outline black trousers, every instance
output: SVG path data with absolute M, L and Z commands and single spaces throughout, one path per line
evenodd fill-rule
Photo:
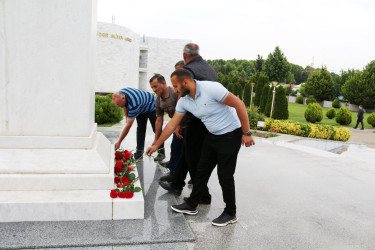
M 174 174 L 174 179 L 172 183 L 172 187 L 176 189 L 182 189 L 185 185 L 185 181 L 188 171 L 192 179 L 194 178 L 199 160 L 200 159 L 203 142 L 205 137 L 208 133 L 208 131 L 205 126 L 201 121 L 201 120 L 195 117 L 192 114 L 188 113 L 184 116 L 188 116 L 189 121 L 186 128 L 185 133 L 183 146 L 182 153 L 180 160 Z M 204 196 L 208 198 L 210 196 L 207 189 L 207 190 Z
M 221 135 L 214 135 L 210 133 L 207 134 L 203 143 L 201 157 L 197 167 L 193 182 L 193 189 L 187 203 L 195 208 L 206 191 L 208 182 L 212 172 L 217 164 L 217 171 L 220 185 L 221 185 L 223 195 L 223 199 L 226 204 L 225 212 L 231 215 L 236 215 L 235 189 L 234 176 L 237 160 L 237 156 L 241 146 L 242 130 L 243 129 L 239 128 L 231 132 Z
M 362 130 L 364 128 L 363 117 L 362 119 L 358 119 L 357 117 L 357 122 L 355 128 L 357 128 L 359 124 L 360 122 L 362 126 Z
M 136 132 L 137 145 L 136 150 L 137 148 L 137 152 L 143 152 L 144 150 L 145 139 L 147 124 L 147 120 L 150 120 L 151 125 L 154 132 L 155 134 L 156 111 L 151 111 L 153 112 L 143 113 L 141 114 L 136 117 L 137 125 L 137 134 Z M 164 144 L 164 142 L 159 148 L 158 153 L 164 154 L 165 156 Z
M 169 164 L 168 166 L 170 170 L 170 174 L 173 175 L 174 175 L 176 169 L 181 158 L 183 147 L 184 138 L 181 139 L 179 138 L 173 133 L 173 137 L 171 145 L 171 151 Z M 185 135 L 185 129 L 183 128 L 181 132 L 184 137 Z

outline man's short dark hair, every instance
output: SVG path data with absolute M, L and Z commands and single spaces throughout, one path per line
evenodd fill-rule
M 185 64 L 183 60 L 178 61 L 175 65 L 176 66 L 174 67 L 179 66 L 183 67 Z
M 161 75 L 159 74 L 155 74 L 149 81 L 150 84 L 154 79 L 157 79 L 158 82 L 161 83 L 165 82 L 165 78 Z
M 193 43 L 189 43 L 184 46 L 183 53 L 184 53 L 188 56 L 194 56 L 199 55 L 199 46 L 197 44 Z
M 180 82 L 181 82 L 185 79 L 189 79 L 193 80 L 192 74 L 187 70 L 185 69 L 179 69 L 175 70 L 171 75 L 171 79 L 174 76 L 176 76 L 179 81 Z

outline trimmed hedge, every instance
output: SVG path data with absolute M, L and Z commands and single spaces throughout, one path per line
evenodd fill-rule
M 306 103 L 307 105 L 311 103 L 316 103 L 316 98 L 315 100 L 314 96 L 310 96 L 306 99 Z
M 352 121 L 352 114 L 349 109 L 349 108 L 344 106 L 340 108 L 336 115 L 336 122 L 342 125 L 347 125 L 351 123 Z
M 317 103 L 310 103 L 306 109 L 304 116 L 306 120 L 307 121 L 312 123 L 319 122 L 323 119 L 323 114 L 322 107 Z
M 375 127 L 375 113 L 371 113 L 368 117 L 367 119 L 367 123 L 371 125 L 373 126 L 371 127 Z
M 124 114 L 123 110 L 112 103 L 111 94 L 109 94 L 105 96 L 96 95 L 95 98 L 95 122 L 99 124 L 110 123 L 115 123 L 120 122 L 123 118 Z
M 302 104 L 303 104 L 303 96 L 302 95 L 298 95 L 296 101 L 297 103 Z
M 343 127 L 336 127 L 329 125 L 321 125 L 291 121 L 287 120 L 280 120 L 266 119 L 263 130 L 266 131 L 273 130 L 277 129 L 278 133 L 281 133 L 294 135 L 313 138 L 333 140 L 342 141 L 347 141 L 351 136 L 350 129 Z
M 326 115 L 327 118 L 332 119 L 336 116 L 336 113 L 335 108 L 331 108 L 327 110 Z
M 332 102 L 332 107 L 335 108 L 340 108 L 340 102 L 337 98 L 333 100 L 335 101 Z

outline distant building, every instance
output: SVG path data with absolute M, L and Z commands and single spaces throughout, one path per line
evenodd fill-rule
M 183 59 L 182 56 L 184 45 L 192 41 L 189 40 L 171 39 L 142 36 L 125 27 L 109 23 L 98 22 L 97 27 L 96 56 L 95 60 L 96 64 L 95 93 L 111 93 L 125 87 L 132 87 L 152 92 L 148 81 L 155 73 L 159 73 L 165 76 L 168 85 L 170 85 L 169 75 L 174 71 L 174 66 L 176 62 Z

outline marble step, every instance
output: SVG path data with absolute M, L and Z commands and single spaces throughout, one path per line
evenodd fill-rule
M 113 200 L 110 196 L 110 189 L 106 190 L 87 190 L 59 191 L 0 191 L 0 222 L 42 221 L 66 221 L 89 220 L 111 220 L 134 219 L 144 219 L 144 203 L 143 192 L 136 192 L 131 199 L 123 199 L 117 198 Z M 135 186 L 140 186 L 139 180 Z

